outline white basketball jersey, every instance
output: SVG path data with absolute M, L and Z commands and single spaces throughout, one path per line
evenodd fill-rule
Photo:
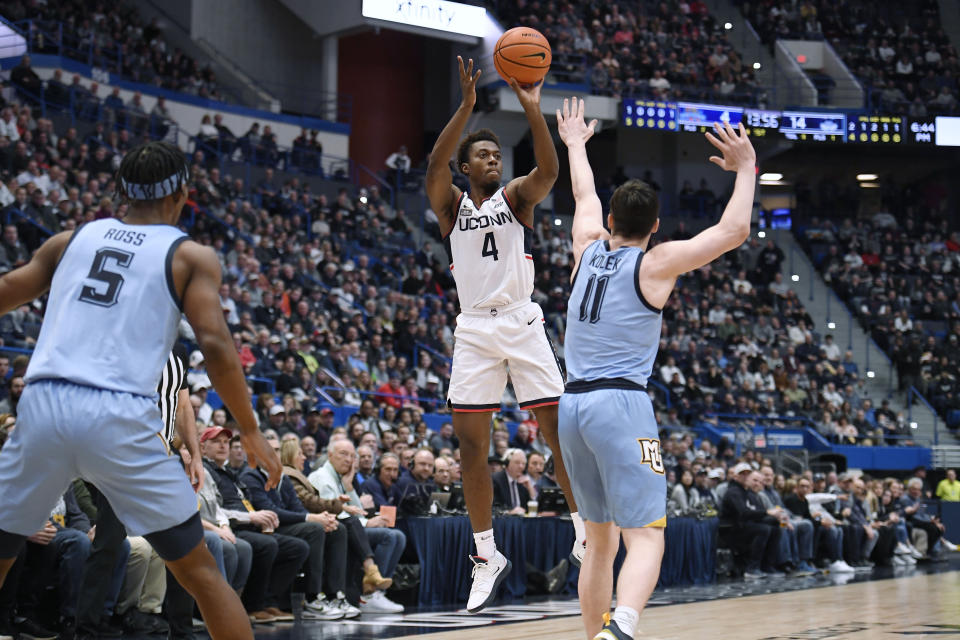
M 534 267 L 531 252 L 532 230 L 520 222 L 506 196 L 504 187 L 500 189 L 477 208 L 466 193 L 462 194 L 456 208 L 456 216 L 452 230 L 444 240 L 451 261 L 450 268 L 454 276 L 461 308 L 485 309 L 530 299 L 534 286 Z
M 172 260 L 175 249 L 188 237 L 176 227 L 165 225 L 130 225 L 115 219 L 105 219 L 83 225 L 75 231 L 62 256 L 53 277 L 42 328 L 26 374 L 26 382 L 44 379 L 59 379 L 87 386 L 152 397 L 156 396 L 161 374 L 175 339 L 181 315 L 180 303 L 172 280 Z

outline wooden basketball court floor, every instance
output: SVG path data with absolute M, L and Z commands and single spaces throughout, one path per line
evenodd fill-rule
M 953 572 L 859 583 L 847 585 L 649 608 L 642 615 L 637 639 L 676 640 L 732 639 L 743 640 L 910 638 L 960 638 L 960 575 Z M 583 640 L 585 636 L 578 616 L 466 630 L 406 636 L 420 640 Z
M 907 570 L 877 569 L 871 574 L 785 578 L 750 583 L 726 582 L 715 585 L 658 590 L 641 617 L 637 640 L 850 640 L 939 638 L 960 640 L 960 554 L 954 554 L 949 563 L 926 565 Z M 567 599 L 497 605 L 474 617 L 463 611 L 418 611 L 403 615 L 365 616 L 350 622 L 308 622 L 257 626 L 257 640 L 378 640 L 382 639 L 429 640 L 584 640 L 577 601 Z

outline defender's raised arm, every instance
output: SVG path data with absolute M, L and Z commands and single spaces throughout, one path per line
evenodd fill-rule
M 557 110 L 558 131 L 561 139 L 567 147 L 570 166 L 572 190 L 576 205 L 572 229 L 572 239 L 575 262 L 574 273 L 585 248 L 598 239 L 605 239 L 610 237 L 603 224 L 602 204 L 596 192 L 594 178 L 584 146 L 594 133 L 597 123 L 595 119 L 586 125 L 584 118 L 584 100 L 573 97 L 571 106 L 570 101 L 564 100 L 563 111 Z
M 756 155 L 742 124 L 739 125 L 739 134 L 728 123 L 723 126 L 715 125 L 716 135 L 706 133 L 707 140 L 721 152 L 722 156 L 711 156 L 709 160 L 723 169 L 737 174 L 733 193 L 719 221 L 689 240 L 665 242 L 651 249 L 641 269 L 641 279 L 644 293 L 652 305 L 663 306 L 678 276 L 707 264 L 727 252 L 740 246 L 748 238 L 755 189 Z

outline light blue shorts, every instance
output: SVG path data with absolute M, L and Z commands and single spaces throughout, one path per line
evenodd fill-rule
M 92 483 L 103 493 L 131 536 L 139 536 L 165 530 L 180 524 L 197 513 L 197 500 L 178 457 L 169 454 L 166 443 L 157 433 L 162 429 L 159 409 L 155 400 L 143 396 L 88 387 L 57 380 L 39 380 L 27 385 L 19 402 L 16 427 L 0 452 L 0 530 L 30 536 L 42 527 L 59 498 L 75 478 L 80 477 Z
M 622 389 L 599 389 L 578 393 L 564 393 L 559 404 L 559 436 L 563 458 L 581 516 L 586 520 L 597 523 L 612 522 L 622 528 L 665 527 L 666 497 L 666 481 L 654 411 L 648 395 L 645 391 Z

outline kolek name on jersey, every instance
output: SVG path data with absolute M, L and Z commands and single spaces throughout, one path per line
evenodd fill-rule
M 493 226 L 500 226 L 514 222 L 514 219 L 509 212 L 505 211 L 494 216 L 486 215 L 478 215 L 474 216 L 460 215 L 457 221 L 460 231 L 466 231 L 479 230 L 489 228 Z

